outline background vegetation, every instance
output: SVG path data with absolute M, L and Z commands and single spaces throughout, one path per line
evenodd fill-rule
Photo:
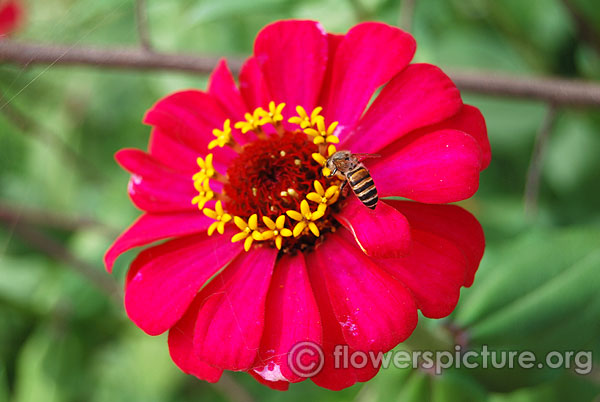
M 542 101 L 500 97 L 466 91 L 464 100 L 480 108 L 487 120 L 493 153 L 492 165 L 482 174 L 480 192 L 462 205 L 478 216 L 485 230 L 488 246 L 473 287 L 464 291 L 458 308 L 450 319 L 421 323 L 443 340 L 453 324 L 467 329 L 471 347 L 487 344 L 492 349 L 594 351 L 595 369 L 584 377 L 571 370 L 449 370 L 437 377 L 418 370 L 383 369 L 373 381 L 336 393 L 320 389 L 308 382 L 293 386 L 287 394 L 269 390 L 246 375 L 234 373 L 215 386 L 182 374 L 169 359 L 165 337 L 148 337 L 126 318 L 119 293 L 126 268 L 136 252 L 129 253 L 118 261 L 113 278 L 103 272 L 102 255 L 119 231 L 139 215 L 126 194 L 128 175 L 117 166 L 112 155 L 122 147 L 145 148 L 150 130 L 140 122 L 145 110 L 163 95 L 185 87 L 205 88 L 207 76 L 170 72 L 147 72 L 93 67 L 38 66 L 28 67 L 0 62 L 0 375 L 0 401 L 169 401 L 226 400 L 297 401 L 313 398 L 324 401 L 358 400 L 531 402 L 536 401 L 600 401 L 600 300 L 597 295 L 600 284 L 600 117 L 598 107 L 549 106 Z M 408 26 L 418 41 L 417 61 L 434 63 L 450 71 L 497 71 L 520 76 L 551 76 L 600 80 L 600 8 L 595 0 L 417 0 L 325 0 L 190 0 L 170 1 L 148 0 L 146 6 L 152 46 L 159 51 L 178 51 L 198 54 L 246 56 L 251 52 L 253 39 L 263 25 L 282 18 L 320 19 L 327 30 L 343 32 L 363 18 Z M 24 25 L 12 40 L 46 43 L 107 46 L 139 46 L 134 0 L 28 0 Z M 531 157 L 539 132 L 543 140 L 538 160 L 539 197 L 530 185 L 529 207 L 524 209 L 524 196 Z

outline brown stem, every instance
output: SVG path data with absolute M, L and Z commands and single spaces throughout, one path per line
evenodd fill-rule
M 209 56 L 197 56 L 185 54 L 148 52 L 138 49 L 106 49 L 87 47 L 34 44 L 4 40 L 0 42 L 0 61 L 18 63 L 26 66 L 35 64 L 58 65 L 87 65 L 117 68 L 152 70 L 170 70 L 203 73 L 210 73 L 220 58 Z M 449 75 L 461 90 L 497 96 L 505 96 L 539 100 L 561 105 L 600 106 L 600 84 L 590 82 L 569 80 L 554 78 L 526 77 L 516 77 L 504 74 L 469 71 L 450 70 Z M 235 72 L 239 70 L 243 62 L 240 57 L 228 58 L 231 69 Z
M 148 52 L 142 49 L 134 48 L 114 48 L 106 49 L 95 47 L 52 45 L 17 42 L 10 40 L 1 40 L 0 45 L 0 61 L 17 63 L 26 66 L 37 64 L 50 65 L 91 65 L 97 67 L 103 67 L 150 70 L 173 70 L 198 73 L 210 73 L 221 57 L 203 56 L 197 56 L 186 54 Z M 241 59 L 231 58 L 228 63 L 234 71 L 238 71 L 242 63 Z
M 229 400 L 232 402 L 254 402 L 254 399 L 242 385 L 237 382 L 235 378 L 228 373 L 224 372 L 221 377 L 219 381 L 212 385 L 217 389 Z
M 600 31 L 586 17 L 584 13 L 579 10 L 572 0 L 562 0 L 563 4 L 571 16 L 582 39 L 590 44 L 599 55 L 600 53 Z
M 399 27 L 406 31 L 410 33 L 412 26 L 416 4 L 416 0 L 403 0 L 400 6 Z
M 354 12 L 357 21 L 365 21 L 370 19 L 371 18 L 371 14 L 369 12 L 362 3 L 361 0 L 349 0 L 349 2 Z
M 91 218 L 85 217 L 75 217 L 51 211 L 16 205 L 0 201 L 0 220 L 15 223 L 21 222 L 34 225 L 50 227 L 70 231 L 75 231 L 83 229 L 95 229 L 106 235 L 110 240 L 118 237 L 119 231 Z
M 526 184 L 524 194 L 524 200 L 525 214 L 530 217 L 534 217 L 537 211 L 538 198 L 542 169 L 542 164 L 546 151 L 553 125 L 556 119 L 557 109 L 556 105 L 550 104 L 547 112 L 537 134 L 527 174 Z
M 37 249 L 52 258 L 63 263 L 88 280 L 99 289 L 110 296 L 116 302 L 121 303 L 122 298 L 120 289 L 116 283 L 99 268 L 92 265 L 72 254 L 66 247 L 49 236 L 29 225 L 22 222 L 9 220 L 0 217 L 0 221 L 3 221 L 10 231 L 18 236 L 30 246 Z
M 518 77 L 496 73 L 487 73 L 472 71 L 460 71 L 450 69 L 446 71 L 460 89 L 466 91 L 498 96 L 514 97 L 526 99 L 540 100 L 558 105 L 600 106 L 600 85 L 596 83 L 587 81 L 537 77 Z
M 145 0 L 136 0 L 136 25 L 140 42 L 141 47 L 144 51 L 148 52 L 152 52 L 152 47 L 151 43 L 149 30 L 148 25 L 148 20 L 146 2 Z

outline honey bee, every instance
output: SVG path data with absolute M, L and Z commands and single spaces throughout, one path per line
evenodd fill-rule
M 373 180 L 369 172 L 361 162 L 361 159 L 375 157 L 379 157 L 379 155 L 373 154 L 354 154 L 346 150 L 334 152 L 327 160 L 325 166 L 331 170 L 329 177 L 335 175 L 342 180 L 344 180 L 341 189 L 348 183 L 356 196 L 365 206 L 371 209 L 375 209 L 378 201 L 378 194 Z

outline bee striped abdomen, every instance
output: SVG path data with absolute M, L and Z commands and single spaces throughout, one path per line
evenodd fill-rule
M 359 165 L 347 174 L 348 183 L 349 183 L 353 191 L 361 202 L 370 209 L 375 209 L 378 199 L 378 194 L 373 180 L 367 169 L 361 165 Z

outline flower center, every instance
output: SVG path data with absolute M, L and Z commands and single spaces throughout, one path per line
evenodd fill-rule
M 248 144 L 240 155 L 229 167 L 227 172 L 228 182 L 224 186 L 224 192 L 227 198 L 226 202 L 228 211 L 239 216 L 249 216 L 253 213 L 263 216 L 276 217 L 283 214 L 288 210 L 299 210 L 301 201 L 313 190 L 313 180 L 318 180 L 322 185 L 326 185 L 320 171 L 321 166 L 314 161 L 311 155 L 318 151 L 318 147 L 310 141 L 304 133 L 300 132 L 290 133 L 286 132 L 283 137 L 275 136 Z
M 298 129 L 292 131 L 284 129 L 282 111 L 286 104 L 276 105 L 271 101 L 268 111 L 261 108 L 245 115 L 246 121 L 235 123 L 235 127 L 245 133 L 253 131 L 258 139 L 241 147 L 233 139 L 230 120 L 226 120 L 222 129 L 212 130 L 216 140 L 210 141 L 209 148 L 230 146 L 240 154 L 228 167 L 226 176 L 221 175 L 212 167 L 212 154 L 207 155 L 206 159 L 198 158 L 199 171 L 193 178 L 198 194 L 192 201 L 208 216 L 216 221 L 208 228 L 209 236 L 216 231 L 223 235 L 226 223 L 234 223 L 241 231 L 231 238 L 233 242 L 244 240 L 244 246 L 247 252 L 254 242 L 267 242 L 285 252 L 303 251 L 314 246 L 323 233 L 335 231 L 338 225 L 331 215 L 340 207 L 336 203 L 340 195 L 340 179 L 326 177 L 323 173 L 328 173 L 325 165 L 326 159 L 336 151 L 333 144 L 339 142 L 334 133 L 337 123 L 325 127 L 324 119 L 320 114 L 321 108 L 316 108 L 309 116 L 300 105 L 296 109 L 299 115 L 289 119 L 289 123 L 298 124 Z M 221 194 L 214 192 L 210 186 L 211 180 L 223 183 L 223 190 Z M 216 200 L 215 209 L 204 207 L 211 200 Z

